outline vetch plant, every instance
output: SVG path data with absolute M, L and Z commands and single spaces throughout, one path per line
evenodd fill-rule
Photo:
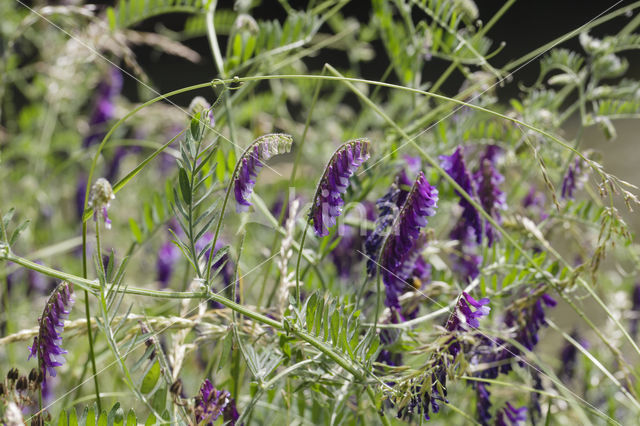
M 493 13 L 472 1 L 423 0 L 376 0 L 366 4 L 337 0 L 304 4 L 238 2 L 232 7 L 216 1 L 157 2 L 118 0 L 107 6 L 72 4 L 49 6 L 2 2 L 0 112 L 0 367 L 0 422 L 8 424 L 337 424 L 633 424 L 640 415 L 638 323 L 640 312 L 637 179 L 633 166 L 635 125 L 640 117 L 640 84 L 632 68 L 633 51 L 640 49 L 640 3 L 585 6 L 563 22 L 554 41 L 545 27 L 534 32 L 540 47 L 519 54 L 516 36 L 494 39 L 511 20 L 528 33 L 520 14 L 545 5 L 509 0 Z M 178 71 L 167 60 L 176 55 Z

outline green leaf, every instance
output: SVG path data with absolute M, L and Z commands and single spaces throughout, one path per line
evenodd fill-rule
M 235 168 L 236 162 L 236 158 L 235 151 L 231 149 L 227 157 L 227 168 L 230 172 L 231 173 Z M 220 163 L 221 162 L 217 163 L 220 164 Z
M 138 243 L 142 243 L 143 239 L 142 237 L 142 233 L 136 221 L 132 218 L 129 219 L 130 228 L 135 238 Z
M 109 413 L 107 418 L 107 422 L 108 426 L 122 426 L 124 418 L 124 410 L 120 407 L 120 403 L 116 402 L 111 409 Z
M 225 161 L 224 154 L 221 149 L 218 149 L 216 153 L 216 157 L 217 167 L 215 171 L 216 172 L 216 176 L 219 182 L 222 183 L 224 182 L 225 172 L 226 171 L 225 166 Z
M 84 413 L 83 411 L 83 416 L 86 420 L 85 426 L 95 426 L 96 422 L 96 414 L 97 410 L 95 404 L 94 405 L 94 406 L 87 408 L 86 407 Z
M 145 426 L 152 426 L 156 424 L 156 418 L 154 414 L 150 414 L 145 423 Z
M 134 411 L 132 410 L 134 409 L 130 409 L 127 416 L 126 423 L 127 426 L 137 426 L 137 419 Z
M 97 422 L 97 426 L 108 426 L 108 417 L 107 412 L 103 410 L 99 417 Z
M 107 10 L 107 16 L 110 29 L 113 31 L 116 29 L 116 18 L 115 13 L 113 8 L 109 7 Z
M 6 229 L 11 221 L 15 213 L 15 208 L 13 207 L 11 207 L 8 212 L 4 215 L 3 216 L 3 224 L 5 228 Z
M 181 168 L 179 171 L 179 182 L 183 199 L 187 205 L 191 203 L 191 195 L 190 184 L 188 176 L 185 169 Z
M 202 137 L 202 136 L 204 129 L 200 120 L 200 113 L 198 113 L 191 121 L 190 127 L 190 131 L 192 136 L 195 141 L 199 141 Z
M 165 410 L 166 404 L 167 394 L 167 390 L 166 386 L 163 386 L 155 393 L 152 402 L 152 406 L 156 411 L 161 413 Z
M 69 411 L 68 416 L 68 422 L 69 426 L 78 426 L 78 421 L 77 414 L 75 408 L 71 408 Z
M 13 245 L 17 239 L 20 234 L 26 229 L 30 222 L 29 220 L 26 220 L 17 227 L 13 232 L 11 236 L 9 241 L 9 245 Z
M 160 364 L 156 361 L 152 366 L 145 376 L 143 380 L 140 388 L 140 392 L 146 394 L 152 391 L 155 387 L 157 383 L 160 376 Z
M 66 411 L 62 410 L 58 419 L 58 426 L 68 426 L 68 421 Z

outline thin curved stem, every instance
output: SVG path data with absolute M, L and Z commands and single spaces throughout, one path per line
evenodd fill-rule
M 295 298 L 299 307 L 301 303 L 300 290 L 300 267 L 302 255 L 304 249 L 304 245 L 311 219 L 309 217 L 306 221 L 305 227 L 302 234 L 296 265 L 296 270 L 295 274 L 296 278 L 296 287 Z

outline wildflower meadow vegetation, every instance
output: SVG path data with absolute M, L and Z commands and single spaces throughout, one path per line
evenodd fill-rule
M 613 165 L 605 153 L 630 134 L 620 129 L 640 118 L 640 80 L 636 52 L 640 47 L 640 2 L 597 2 L 602 10 L 554 38 L 540 25 L 537 48 L 516 57 L 505 52 L 511 41 L 491 37 L 508 20 L 517 0 L 503 1 L 487 16 L 482 2 L 469 0 L 314 0 L 310 1 L 120 0 L 101 2 L 0 0 L 0 423 L 8 425 L 261 424 L 480 424 L 484 425 L 637 424 L 640 417 L 640 248 L 634 236 L 639 189 L 616 175 L 620 163 L 637 167 L 640 150 L 631 143 Z

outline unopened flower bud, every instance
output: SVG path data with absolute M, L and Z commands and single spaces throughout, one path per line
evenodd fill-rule
M 99 178 L 93 185 L 91 189 L 89 205 L 94 209 L 94 220 L 98 221 L 98 211 L 101 211 L 107 229 L 111 229 L 111 222 L 108 216 L 108 210 L 111 200 L 115 199 L 115 195 L 109 181 L 103 178 Z

